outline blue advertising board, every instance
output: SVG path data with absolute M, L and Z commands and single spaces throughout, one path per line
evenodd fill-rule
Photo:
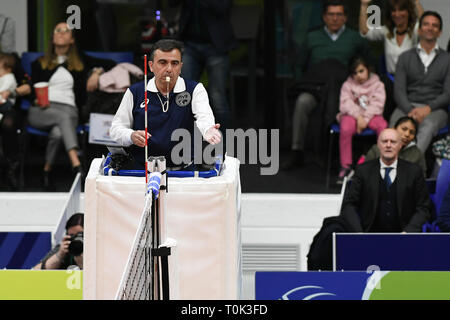
M 29 269 L 36 265 L 51 249 L 51 232 L 0 232 L 0 269 Z
M 334 266 L 333 270 L 342 271 L 365 271 L 371 266 L 376 266 L 379 270 L 402 271 L 450 271 L 450 233 L 419 233 L 415 234 L 385 233 L 336 233 L 333 240 L 334 252 L 333 258 L 334 262 Z
M 255 272 L 255 300 L 262 300 L 418 300 L 450 300 L 450 272 L 412 271 L 375 271 L 371 272 L 345 271 L 329 272 L 312 271 L 308 272 Z
M 365 272 L 349 272 L 341 273 L 337 277 L 335 272 L 255 272 L 255 299 L 258 300 L 361 300 L 366 286 L 367 280 L 371 275 Z

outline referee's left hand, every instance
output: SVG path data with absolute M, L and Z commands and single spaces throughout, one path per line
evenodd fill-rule
M 206 141 L 213 145 L 220 143 L 221 139 L 221 134 L 219 130 L 218 129 L 220 128 L 220 124 L 215 124 L 215 125 L 208 129 L 206 132 L 204 137 Z

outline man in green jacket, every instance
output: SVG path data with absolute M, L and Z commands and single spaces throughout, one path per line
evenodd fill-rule
M 347 9 L 342 0 L 330 0 L 324 4 L 322 17 L 324 22 L 324 27 L 308 33 L 305 45 L 305 49 L 299 59 L 300 66 L 305 72 L 302 76 L 300 83 L 313 83 L 317 87 L 326 88 L 326 92 L 322 89 L 319 94 L 315 92 L 301 91 L 296 100 L 293 118 L 291 153 L 288 160 L 282 164 L 282 169 L 288 170 L 302 164 L 304 159 L 305 142 L 307 133 L 317 137 L 324 134 L 334 120 L 339 108 L 339 101 L 340 87 L 347 77 L 347 67 L 351 58 L 358 54 L 366 57 L 369 61 L 373 61 L 368 42 L 360 36 L 359 32 L 350 28 L 346 27 L 347 17 Z M 319 111 L 322 118 L 319 125 L 312 126 L 314 131 L 308 133 L 308 126 L 312 112 L 322 104 L 324 109 Z M 325 99 L 321 104 L 319 98 Z

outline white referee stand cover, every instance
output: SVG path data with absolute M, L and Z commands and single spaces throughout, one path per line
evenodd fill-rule
M 171 298 L 180 299 L 240 299 L 242 295 L 241 226 L 241 194 L 239 170 L 239 159 L 226 157 L 224 170 L 221 176 L 210 178 L 169 178 L 168 193 L 164 195 L 161 243 L 168 237 L 176 240 L 176 253 L 171 264 L 170 260 L 171 274 L 176 274 L 170 282 Z M 100 175 L 101 159 L 93 159 L 85 184 L 85 237 L 83 287 L 83 299 L 114 299 L 119 286 L 132 245 L 144 205 L 145 177 L 110 177 Z M 177 265 L 173 263 L 176 259 Z

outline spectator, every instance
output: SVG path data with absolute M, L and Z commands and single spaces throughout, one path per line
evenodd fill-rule
M 149 67 L 155 76 L 147 82 L 148 99 L 148 122 L 147 143 L 149 156 L 165 156 L 167 167 L 171 170 L 188 170 L 190 163 L 174 163 L 171 154 L 176 142 L 171 140 L 173 131 L 180 128 L 186 129 L 194 138 L 194 125 L 197 125 L 205 140 L 213 145 L 221 142 L 221 135 L 219 130 L 220 124 L 215 124 L 213 114 L 208 101 L 208 96 L 202 84 L 179 77 L 182 66 L 182 43 L 178 41 L 169 39 L 164 39 L 155 43 L 149 58 Z M 135 161 L 135 169 L 144 170 L 145 158 L 144 148 L 146 144 L 145 129 L 144 92 L 145 85 L 143 81 L 133 85 L 126 91 L 111 125 L 110 134 L 112 139 L 124 146 L 131 146 L 131 153 Z M 191 148 L 192 160 L 195 154 Z
M 347 67 L 351 58 L 359 54 L 371 61 L 371 55 L 367 41 L 360 36 L 356 31 L 346 27 L 347 15 L 347 9 L 343 2 L 338 0 L 330 0 L 324 6 L 322 17 L 325 25 L 324 27 L 308 33 L 304 53 L 299 59 L 301 67 L 306 71 L 300 82 L 300 93 L 295 103 L 292 126 L 293 127 L 291 152 L 287 161 L 282 164 L 281 169 L 288 170 L 303 163 L 306 137 L 307 133 L 316 139 L 319 149 L 323 144 L 321 138 L 329 127 L 333 123 L 338 112 L 340 87 L 347 77 Z M 316 93 L 302 87 L 303 83 L 315 83 L 314 87 L 327 88 L 325 92 Z M 314 111 L 315 115 L 319 115 L 320 121 L 310 126 L 311 130 L 307 129 Z M 323 106 L 319 105 L 322 99 Z
M 442 163 L 444 159 L 450 160 L 450 133 L 447 133 L 444 137 L 434 142 L 432 145 L 431 151 L 435 157 L 435 160 L 433 170 L 430 175 L 431 180 L 432 179 L 436 179 L 439 173 Z
M 183 64 L 182 73 L 183 78 L 199 81 L 203 71 L 206 70 L 208 78 L 208 92 L 215 117 L 221 125 L 221 129 L 224 130 L 230 126 L 230 113 L 229 104 L 227 100 L 227 85 L 229 69 L 229 53 L 237 44 L 232 26 L 230 20 L 230 14 L 233 3 L 233 0 L 204 0 L 200 1 L 180 0 L 172 0 L 172 5 L 182 4 L 179 25 L 179 39 L 184 42 Z
M 418 129 L 418 125 L 416 121 L 410 117 L 406 116 L 399 119 L 396 123 L 394 127 L 399 134 L 401 139 L 402 145 L 401 149 L 399 153 L 399 158 L 419 165 L 422 169 L 425 177 L 427 169 L 425 160 L 424 155 L 416 145 L 415 140 L 417 133 Z M 380 157 L 380 151 L 376 143 L 367 153 L 366 156 L 362 156 L 358 162 L 358 164 L 362 163 L 366 161 L 372 160 Z
M 15 98 L 10 94 L 16 91 L 17 83 L 13 73 L 15 65 L 15 60 L 13 55 L 0 53 L 0 115 L 0 121 L 3 117 L 3 113 L 4 113 L 12 108 L 15 102 Z M 6 93 L 9 91 L 9 94 Z
M 8 147 L 13 143 L 19 143 L 15 138 L 17 135 L 12 124 L 11 116 L 15 101 L 14 93 L 17 87 L 16 79 L 13 73 L 15 65 L 15 57 L 11 54 L 0 53 L 0 132 L 4 133 L 3 145 L 3 149 L 5 157 L 7 160 L 8 169 L 7 170 L 7 179 L 15 191 L 18 186 L 16 175 L 16 173 L 18 166 L 18 162 L 11 159 L 12 154 L 9 153 Z M 7 140 L 12 138 L 16 141 L 9 141 Z
M 0 14 L 0 52 L 8 53 L 12 53 L 16 51 L 15 44 L 15 24 L 13 19 L 9 17 L 7 17 L 2 14 Z
M 345 177 L 351 178 L 353 157 L 352 150 L 352 136 L 356 133 L 361 133 L 364 129 L 369 128 L 376 131 L 377 135 L 388 126 L 382 115 L 386 96 L 384 85 L 376 74 L 371 72 L 369 65 L 365 59 L 360 57 L 356 57 L 351 60 L 349 69 L 350 75 L 341 88 L 340 103 L 340 112 L 337 116 L 337 119 L 340 124 L 340 156 L 341 168 L 338 177 L 337 184 L 342 184 Z
M 450 133 L 447 133 L 446 136 L 436 141 L 432 144 L 432 152 L 436 158 L 436 160 L 440 160 L 445 159 L 450 160 Z
M 357 167 L 349 191 L 344 198 L 341 213 L 342 217 L 350 227 L 349 232 L 421 232 L 422 226 L 430 217 L 430 201 L 426 183 L 420 167 L 407 161 L 398 158 L 398 154 L 402 145 L 400 136 L 395 129 L 384 129 L 379 136 L 377 144 L 380 151 L 380 158 L 366 162 Z
M 54 188 L 51 175 L 51 171 L 57 152 L 60 141 L 62 138 L 74 172 L 84 173 L 77 151 L 79 147 L 77 138 L 76 129 L 78 122 L 78 108 L 85 104 L 87 91 L 95 91 L 98 87 L 98 80 L 101 73 L 115 65 L 114 61 L 96 59 L 86 55 L 78 53 L 73 32 L 65 22 L 57 23 L 54 30 L 52 41 L 45 55 L 32 63 L 32 77 L 33 83 L 48 82 L 49 105 L 37 105 L 30 108 L 28 116 L 28 121 L 32 126 L 42 130 L 49 130 L 49 139 L 46 151 L 44 170 L 44 188 L 49 191 Z
M 19 157 L 20 152 L 19 143 L 19 129 L 21 126 L 23 110 L 20 109 L 22 98 L 28 96 L 31 92 L 31 79 L 24 71 L 21 65 L 20 59 L 16 53 L 10 54 L 14 59 L 14 76 L 17 83 L 15 90 L 0 90 L 0 95 L 3 99 L 11 101 L 11 102 L 15 100 L 15 104 L 9 109 L 3 112 L 2 113 L 2 119 L 0 119 L 0 131 L 2 138 L 3 155 L 5 156 L 7 165 L 7 172 L 6 170 L 7 181 L 12 190 L 17 190 L 19 187 L 18 179 Z
M 359 23 L 359 28 L 362 35 L 370 41 L 384 41 L 384 54 L 386 70 L 389 74 L 394 75 L 397 61 L 400 54 L 416 46 L 418 42 L 418 20 L 424 12 L 423 8 L 419 0 L 387 0 L 387 10 L 384 11 L 386 24 L 380 27 L 376 26 L 370 28 L 367 24 L 368 19 L 367 14 L 367 8 L 372 0 L 361 0 Z M 388 120 L 395 107 L 395 102 L 393 96 L 393 81 L 386 75 L 382 74 L 381 79 L 385 84 L 387 95 L 384 117 Z
M 79 254 L 79 247 L 74 251 L 70 246 L 75 237 L 77 238 L 78 244 L 83 244 L 84 222 L 84 215 L 81 213 L 76 213 L 67 220 L 65 228 L 66 233 L 61 243 L 55 246 L 37 265 L 33 267 L 34 270 L 67 269 L 67 268 L 75 265 L 82 269 L 83 269 L 83 251 L 81 247 L 81 254 Z
M 443 232 L 450 232 L 450 184 L 449 184 L 442 200 L 441 206 L 438 214 L 437 221 L 437 227 L 438 225 L 440 231 Z
M 442 18 L 437 12 L 427 11 L 421 16 L 419 24 L 419 36 L 420 40 L 418 46 L 403 53 L 399 58 L 396 69 L 396 75 L 394 87 L 395 98 L 397 106 L 390 119 L 391 126 L 401 117 L 408 115 L 417 121 L 419 125 L 419 131 L 417 135 L 417 145 L 420 150 L 425 153 L 432 139 L 447 122 L 447 107 L 450 103 L 450 54 L 438 47 L 437 40 L 442 32 Z

